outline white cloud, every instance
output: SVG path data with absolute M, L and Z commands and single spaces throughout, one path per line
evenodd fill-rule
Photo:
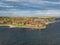
M 45 9 L 56 9 L 58 8 L 49 7 L 47 6 L 52 5 L 56 5 L 54 4 L 60 5 L 60 2 L 54 2 L 50 1 L 38 0 L 4 0 L 6 1 L 17 2 L 23 5 L 24 6 L 31 7 L 40 8 L 44 8 L 45 6 Z M 12 6 L 11 5 L 11 7 L 12 7 Z
M 2 2 L 0 2 L 0 7 L 7 7 L 10 8 L 15 6 L 9 6 L 9 5 Z
M 5 0 L 8 1 L 19 2 L 19 0 Z
M 6 16 L 56 16 L 60 17 L 60 11 L 58 10 L 45 10 L 41 11 L 43 10 L 39 11 L 19 11 L 14 10 L 10 11 L 0 11 L 0 17 L 1 15 Z
M 7 1 L 18 2 L 27 2 L 35 4 L 47 3 L 56 4 L 60 4 L 60 2 L 54 2 L 50 1 L 38 0 L 4 0 Z
M 13 9 L 14 10 L 11 9 L 7 11 L 0 11 L 0 15 L 3 15 L 3 17 L 6 13 L 6 16 L 60 16 L 60 11 L 58 10 L 45 10 L 41 11 L 43 10 L 37 11 L 25 11 L 27 10 L 23 11 L 19 10 L 20 11 Z M 6 1 L 17 2 L 21 2 L 17 4 L 20 4 L 22 1 L 22 5 L 25 6 L 30 7 L 28 6 L 33 7 L 39 7 L 37 8 L 41 7 L 44 8 L 42 7 L 49 8 L 45 6 L 48 6 L 46 5 L 53 4 L 60 4 L 60 2 L 53 2 L 40 0 L 4 0 Z M 6 3 L 0 2 L 0 7 L 16 7 L 14 6 L 13 5 L 14 3 L 12 5 L 12 6 L 9 6 L 8 3 Z M 50 9 L 52 9 L 51 7 Z M 27 9 L 27 8 L 26 7 L 26 9 Z
M 9 8 L 14 7 L 14 6 L 2 5 L 0 5 L 0 7 L 5 7 Z
M 48 1 L 43 1 L 43 3 L 47 3 L 54 4 L 60 4 L 60 2 L 56 2 Z

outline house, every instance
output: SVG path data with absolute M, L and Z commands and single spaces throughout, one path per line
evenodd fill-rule
M 4 20 L 0 20 L 0 22 L 2 25 L 5 21 Z

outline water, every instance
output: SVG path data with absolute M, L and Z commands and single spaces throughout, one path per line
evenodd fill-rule
M 59 22 L 52 24 L 48 25 L 46 29 L 40 30 L 33 29 L 35 30 L 32 29 L 20 28 L 14 28 L 4 27 L 0 27 L 0 45 L 60 45 L 60 22 Z

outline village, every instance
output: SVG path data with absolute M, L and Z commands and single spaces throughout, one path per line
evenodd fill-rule
M 0 26 L 4 25 L 2 26 L 7 25 L 8 25 L 12 28 L 15 27 L 28 28 L 46 28 L 46 25 L 50 24 L 48 23 L 54 21 L 55 19 L 55 17 L 50 17 L 46 18 L 42 17 L 44 18 L 38 17 L 0 17 Z

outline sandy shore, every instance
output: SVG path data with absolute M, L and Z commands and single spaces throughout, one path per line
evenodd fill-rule
M 19 26 L 7 25 L 11 28 L 17 28 L 15 27 L 22 28 L 26 28 L 37 29 L 45 29 L 46 27 L 47 26 L 39 27 L 33 27 L 29 26 L 31 27 L 27 26 Z

